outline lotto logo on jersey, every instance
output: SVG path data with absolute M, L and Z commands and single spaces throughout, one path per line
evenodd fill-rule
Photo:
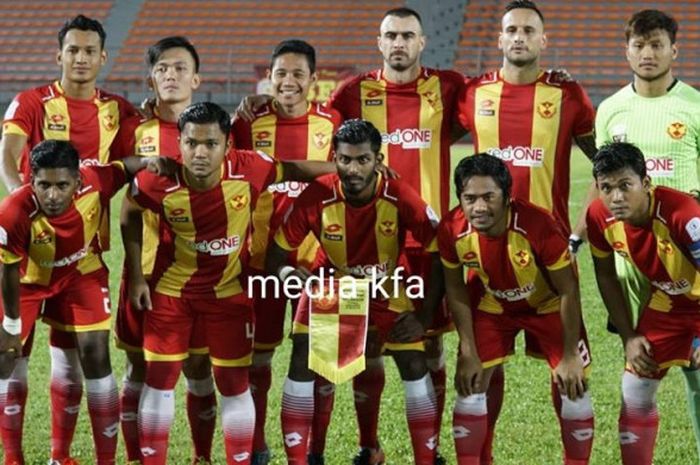
M 43 230 L 34 237 L 33 243 L 37 245 L 44 244 L 48 244 L 52 242 L 52 237 L 49 231 Z
M 198 252 L 208 254 L 212 256 L 220 256 L 229 255 L 237 251 L 240 247 L 240 238 L 237 234 L 229 237 L 210 240 L 205 240 L 198 242 L 189 242 L 189 246 Z
M 343 229 L 341 225 L 337 224 L 332 224 L 325 227 L 323 235 L 325 239 L 333 241 L 342 241 L 343 239 L 342 231 Z
M 382 134 L 382 144 L 399 145 L 404 149 L 426 149 L 431 147 L 432 135 L 432 131 L 427 129 L 421 129 L 412 128 L 408 129 L 397 129 L 391 133 L 387 134 Z
M 647 174 L 653 178 L 656 177 L 672 177 L 674 173 L 675 165 L 673 158 L 650 158 L 645 160 Z
M 495 108 L 494 110 L 495 102 L 490 99 L 486 99 L 479 102 L 479 107 L 478 114 L 481 116 L 495 116 Z
M 268 191 L 274 193 L 284 194 L 291 198 L 295 198 L 299 196 L 307 186 L 307 183 L 294 181 L 288 181 L 288 182 L 272 184 L 273 185 L 268 186 Z
M 476 268 L 480 267 L 478 256 L 476 252 L 471 251 L 466 253 L 465 253 L 462 258 L 464 266 L 471 268 Z
M 140 154 L 148 154 L 156 152 L 156 146 L 154 145 L 155 139 L 151 136 L 144 136 L 139 142 L 137 152 Z
M 487 150 L 487 153 L 498 158 L 499 158 L 505 162 L 511 162 L 513 166 L 534 167 L 539 167 L 543 166 L 544 160 L 544 149 L 540 147 L 510 146 L 502 149 L 496 148 L 491 148 Z
M 272 146 L 272 141 L 269 140 L 271 133 L 267 131 L 259 131 L 254 134 L 254 146 L 257 148 L 268 148 Z
M 48 116 L 48 120 L 47 125 L 48 129 L 54 131 L 66 131 L 65 116 L 58 114 L 53 114 Z

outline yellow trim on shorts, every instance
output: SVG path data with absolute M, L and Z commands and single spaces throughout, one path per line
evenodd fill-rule
M 109 331 L 111 328 L 111 319 L 108 317 L 104 320 L 100 322 L 88 325 L 68 325 L 62 324 L 56 321 L 46 317 L 42 317 L 42 321 L 51 327 L 58 330 L 65 332 L 74 332 L 76 333 L 105 330 Z
M 280 346 L 283 340 L 283 338 L 278 341 L 273 343 L 260 343 L 256 342 L 253 344 L 254 350 L 263 351 L 268 351 L 273 350 Z
M 425 351 L 425 346 L 423 340 L 419 341 L 407 343 L 387 342 L 382 346 L 382 351 L 398 352 L 401 351 L 418 351 L 422 352 Z
M 243 357 L 236 359 L 222 359 L 214 357 L 210 357 L 211 362 L 213 366 L 224 367 L 229 368 L 242 367 L 246 367 L 251 365 L 253 356 L 252 352 Z
M 194 355 L 208 355 L 209 353 L 209 347 L 201 347 L 197 348 L 190 348 L 188 349 L 188 353 Z
M 172 362 L 183 361 L 189 357 L 189 353 L 169 354 L 159 354 L 148 350 L 144 348 L 144 359 L 148 362 Z
M 123 341 L 117 336 L 115 335 L 114 339 L 116 347 L 127 352 L 134 353 L 143 353 L 144 351 L 143 346 L 135 346 L 128 344 Z
M 426 338 L 432 337 L 436 337 L 447 333 L 455 331 L 455 327 L 454 322 L 451 322 L 438 328 L 433 328 L 426 331 Z
M 512 354 L 510 354 L 503 357 L 498 358 L 490 360 L 486 362 L 482 362 L 482 365 L 483 369 L 491 368 L 492 367 L 503 364 L 511 358 Z
M 685 359 L 677 359 L 673 360 L 670 360 L 663 363 L 659 364 L 659 369 L 664 370 L 668 369 L 674 366 L 686 367 L 690 367 L 690 361 Z M 626 369 L 634 373 L 636 373 L 630 364 L 626 363 L 625 366 Z

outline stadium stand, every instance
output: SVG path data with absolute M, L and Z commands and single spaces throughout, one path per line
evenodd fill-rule
M 674 15 L 680 24 L 680 31 L 677 39 L 679 44 L 679 57 L 674 67 L 675 75 L 696 87 L 700 84 L 700 3 L 693 1 L 665 1 L 637 0 L 622 2 L 612 2 L 601 0 L 559 2 L 537 2 L 545 17 L 549 46 L 543 57 L 543 66 L 555 68 L 566 68 L 576 79 L 581 81 L 596 103 L 629 81 L 630 72 L 624 56 L 624 26 L 628 18 L 636 11 L 647 8 L 661 9 Z M 498 25 L 502 14 L 502 3 L 490 0 L 472 0 L 465 6 L 463 31 L 456 53 L 454 68 L 472 76 L 501 67 L 502 53 L 497 48 Z

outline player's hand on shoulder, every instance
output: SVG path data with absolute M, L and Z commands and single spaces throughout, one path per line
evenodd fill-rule
M 584 374 L 584 367 L 580 355 L 577 353 L 568 356 L 564 356 L 554 371 L 555 381 L 561 394 L 565 395 L 573 401 L 583 396 L 586 390 L 586 384 Z
M 549 71 L 551 74 L 551 81 L 557 83 L 570 82 L 574 82 L 576 81 L 568 71 L 567 69 L 561 68 L 551 69 Z
M 415 311 L 410 311 L 401 314 L 398 316 L 396 321 L 390 332 L 389 337 L 391 340 L 401 343 L 406 343 L 418 340 L 424 336 L 425 332 L 425 327 L 423 323 L 417 316 Z
M 631 366 L 635 373 L 645 377 L 654 376 L 659 370 L 659 365 L 653 358 L 653 353 L 651 345 L 645 337 L 639 334 L 635 334 L 627 339 L 624 344 L 625 352 L 627 363 Z
M 483 366 L 477 354 L 472 356 L 460 353 L 457 359 L 455 378 L 455 387 L 459 395 L 465 397 L 474 394 L 482 392 Z
M 155 111 L 156 101 L 155 97 L 146 97 L 141 103 L 139 109 L 139 113 L 145 118 L 151 118 L 155 115 Z
M 156 157 L 148 157 L 146 169 L 149 171 L 161 176 L 171 176 L 175 174 L 178 166 L 177 162 L 173 159 L 168 157 L 162 156 Z
M 266 104 L 272 101 L 272 96 L 264 94 L 254 95 L 244 97 L 244 98 L 236 109 L 233 115 L 234 122 L 238 117 L 248 122 L 252 122 L 255 118 L 256 111 Z
M 381 174 L 381 175 L 387 179 L 399 179 L 400 177 L 399 173 L 397 172 L 393 169 L 382 163 L 381 163 L 377 165 L 376 171 Z

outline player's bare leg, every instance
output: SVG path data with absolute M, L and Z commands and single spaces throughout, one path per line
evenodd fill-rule
M 121 428 L 122 434 L 126 448 L 127 461 L 130 462 L 140 463 L 141 457 L 138 435 L 138 407 L 145 380 L 146 363 L 142 351 L 125 351 L 127 360 L 122 389 L 120 395 L 120 412 Z
M 109 331 L 88 331 L 75 334 L 77 348 L 83 372 L 85 377 L 88 407 L 92 426 L 94 443 L 97 460 L 97 465 L 113 465 L 115 461 L 119 423 L 119 399 L 117 387 L 112 371 L 109 353 Z
M 208 354 L 196 354 L 190 353 L 189 358 L 183 362 L 183 373 L 186 377 L 187 389 L 187 411 L 194 448 L 193 463 L 197 464 L 203 461 L 207 463 L 211 462 L 211 452 L 214 432 L 216 425 L 216 413 L 217 409 L 215 389 L 211 366 Z

